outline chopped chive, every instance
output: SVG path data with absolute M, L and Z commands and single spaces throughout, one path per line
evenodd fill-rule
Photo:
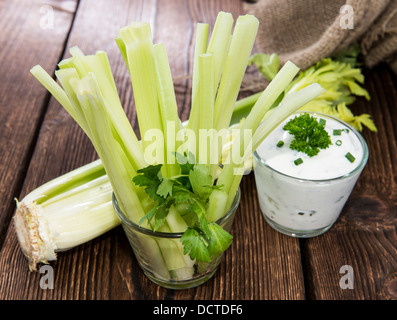
M 323 126 L 325 126 L 326 122 L 326 120 L 321 118 L 319 120 L 319 124 Z
M 338 146 L 341 146 L 342 145 L 342 141 L 340 140 L 338 140 L 334 143 Z
M 341 129 L 334 129 L 333 132 L 334 137 L 336 135 L 341 135 L 342 131 Z
M 299 165 L 303 163 L 303 160 L 301 158 L 297 158 L 299 159 L 294 160 L 295 165 Z
M 284 145 L 284 141 L 280 140 L 277 144 L 277 147 L 282 147 Z
M 355 157 L 349 152 L 344 156 L 352 163 L 355 161 Z
M 351 132 L 349 130 L 349 129 L 346 128 L 341 131 L 345 131 L 347 133 Z

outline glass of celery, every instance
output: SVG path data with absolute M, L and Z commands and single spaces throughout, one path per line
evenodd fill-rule
M 145 275 L 153 282 L 163 287 L 171 289 L 184 289 L 196 287 L 207 281 L 215 274 L 222 259 L 223 253 L 212 258 L 210 262 L 198 262 L 192 259 L 187 255 L 180 255 L 183 250 L 181 240 L 183 232 L 174 233 L 155 231 L 141 226 L 135 223 L 124 214 L 120 207 L 115 195 L 113 193 L 113 206 L 116 213 L 119 218 L 124 231 L 133 250 L 135 256 Z M 239 188 L 233 202 L 229 210 L 216 223 L 222 227 L 225 231 L 230 232 L 238 206 L 240 202 L 240 190 Z M 153 261 L 150 251 L 145 250 L 147 243 L 157 244 L 160 247 L 163 254 L 161 259 L 156 258 L 157 261 Z M 159 260 L 163 267 L 159 268 Z

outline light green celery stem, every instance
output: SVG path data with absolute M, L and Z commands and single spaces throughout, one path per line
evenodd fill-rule
M 240 122 L 242 118 L 246 118 L 254 105 L 259 98 L 263 91 L 250 95 L 237 101 L 234 107 L 232 117 L 230 123 L 230 125 L 236 124 Z
M 51 94 L 67 111 L 85 132 L 87 131 L 86 125 L 84 121 L 76 111 L 69 100 L 68 96 L 65 92 L 47 72 L 40 66 L 36 64 L 30 71 L 35 78 L 48 90 Z
M 206 53 L 207 48 L 208 36 L 208 24 L 202 23 L 198 23 L 196 30 L 195 43 L 195 47 L 193 61 L 192 89 L 191 107 L 187 129 L 192 130 L 195 134 L 195 146 L 189 146 L 189 151 L 190 149 L 196 158 L 198 151 L 199 124 L 200 107 L 199 106 L 199 86 L 200 82 L 199 77 L 199 55 Z
M 109 214 L 112 209 L 112 188 L 110 183 L 106 176 L 102 176 L 86 183 L 75 190 L 71 190 L 49 200 L 41 205 L 42 210 L 41 213 L 44 217 L 53 233 L 57 249 L 62 250 L 74 247 L 93 239 L 115 227 L 121 223 L 116 214 Z
M 143 148 L 143 152 L 152 142 L 147 140 L 145 136 L 148 131 L 153 129 L 163 131 L 159 106 L 157 87 L 156 70 L 153 50 L 153 46 L 151 33 L 150 24 L 137 22 L 119 30 L 120 36 L 126 47 L 127 59 L 130 72 L 132 85 L 134 93 L 135 104 Z M 158 151 L 157 157 L 160 163 L 164 163 L 164 152 Z M 149 164 L 152 164 L 153 159 L 149 159 Z
M 178 110 L 173 82 L 170 68 L 165 46 L 162 44 L 156 44 L 154 47 L 154 53 L 158 84 L 158 88 L 161 116 L 163 129 L 165 156 L 164 154 L 165 165 L 163 165 L 165 176 L 169 178 L 177 175 L 180 173 L 179 166 L 176 162 L 174 153 L 178 150 L 180 143 L 178 143 L 176 138 L 177 134 L 182 127 L 178 114 Z
M 174 239 L 176 240 L 172 240 L 173 244 L 172 250 L 173 250 L 171 257 L 173 256 L 178 257 L 174 264 L 173 271 L 175 277 L 180 280 L 187 279 L 191 278 L 194 272 L 194 268 L 193 268 L 195 261 L 190 258 L 188 254 L 184 255 L 184 248 L 182 244 L 179 239 Z M 167 217 L 166 223 L 162 230 L 163 231 L 178 233 L 185 232 L 188 226 L 185 221 L 181 216 L 174 206 L 171 206 L 169 211 Z M 170 239 L 166 241 L 171 241 Z M 175 263 L 178 262 L 178 264 Z
M 255 151 L 267 136 L 283 121 L 292 113 L 300 109 L 309 102 L 324 93 L 326 91 L 319 84 L 315 83 L 308 86 L 298 91 L 287 94 L 282 101 L 279 106 L 272 110 L 271 114 L 265 118 L 259 126 L 252 138 L 252 151 Z M 226 204 L 226 208 L 230 207 L 234 199 L 231 195 L 235 194 L 237 191 L 243 176 L 242 174 L 236 174 L 230 187 L 228 199 Z
M 214 90 L 216 92 L 223 71 L 230 42 L 234 20 L 231 13 L 221 11 L 218 13 L 210 39 L 207 50 L 207 53 L 212 53 L 214 56 L 215 73 Z
M 129 68 L 127 54 L 126 47 L 124 42 L 119 35 L 115 37 L 115 41 L 117 45 L 125 63 L 127 67 L 129 72 L 131 72 Z
M 278 107 L 273 110 L 271 114 L 262 121 L 252 138 L 253 142 L 253 150 L 256 150 L 266 137 L 271 132 L 285 119 L 294 112 L 298 110 L 306 104 L 319 96 L 325 92 L 326 90 L 316 83 L 313 83 L 303 88 L 298 91 L 288 93 L 284 98 Z
M 97 141 L 94 145 L 101 146 L 96 150 L 101 158 L 114 192 L 124 213 L 135 223 L 139 223 L 145 212 L 142 206 L 131 179 L 136 173 L 133 167 L 130 163 L 124 149 L 118 140 L 119 137 L 113 135 L 113 128 L 118 123 L 112 123 L 111 119 L 107 113 L 106 102 L 102 96 L 94 75 L 95 74 L 89 74 L 82 79 L 74 83 L 78 99 L 82 105 L 91 130 L 93 139 Z M 168 272 L 159 247 L 153 239 L 145 238 L 140 244 L 151 262 L 153 267 L 157 273 L 164 275 L 168 275 Z M 143 226 L 148 227 L 145 223 Z
M 112 123 L 107 111 L 106 102 L 102 96 L 99 88 L 93 74 L 89 74 L 82 79 L 74 82 L 72 85 L 77 93 L 77 96 L 83 109 L 90 128 L 94 145 L 98 154 L 102 161 L 117 198 L 123 210 L 134 222 L 138 222 L 144 215 L 144 211 L 141 205 L 134 186 L 131 182 L 131 178 L 137 173 L 128 159 L 127 155 L 125 155 L 117 136 L 113 134 L 113 127 L 118 124 Z
M 102 166 L 102 170 L 95 175 L 88 174 L 83 181 L 75 180 L 76 176 L 70 177 L 74 183 L 72 188 L 61 188 L 65 186 L 62 185 L 64 180 L 53 180 L 54 188 L 57 183 L 58 187 L 62 189 L 56 193 L 52 194 L 48 198 L 48 193 L 44 191 L 40 195 L 42 198 L 45 194 L 47 197 L 44 201 L 44 199 L 36 203 L 44 207 L 50 206 L 59 202 L 60 201 L 77 196 L 84 192 L 95 192 L 91 190 L 95 188 L 99 190 L 106 190 L 111 191 L 111 189 L 108 189 L 110 184 L 105 174 L 100 175 L 101 172 L 106 172 Z M 87 169 L 87 174 L 90 169 L 86 165 Z M 70 206 L 75 205 L 71 201 Z M 87 177 L 91 177 L 90 181 Z
M 161 253 L 169 271 L 176 271 L 175 276 L 180 280 L 184 280 L 185 277 L 190 277 L 194 272 L 193 266 L 194 262 L 189 256 L 184 254 L 184 249 L 179 239 L 162 239 L 158 238 L 157 242 L 161 250 Z M 159 231 L 168 233 L 179 232 L 183 232 L 169 227 L 168 222 L 161 227 Z M 170 214 L 174 217 L 179 214 L 178 212 L 174 213 L 171 211 L 176 209 L 170 209 Z
M 262 93 L 242 125 L 239 131 L 239 139 L 236 139 L 232 146 L 232 150 L 236 149 L 240 154 L 244 155 L 246 146 L 249 145 L 244 139 L 244 130 L 251 130 L 252 136 L 267 112 L 296 75 L 300 69 L 296 65 L 289 61 L 288 61 L 269 84 Z M 223 185 L 223 190 L 229 194 L 235 173 L 235 169 L 242 163 L 236 163 L 236 161 L 231 161 L 230 164 L 226 164 L 221 172 L 217 182 L 218 185 Z
M 80 78 L 78 73 L 76 69 L 72 68 L 65 69 L 56 70 L 55 74 L 57 78 L 63 87 L 75 112 L 78 114 L 81 121 L 84 125 L 86 134 L 91 141 L 96 150 L 99 146 L 96 145 L 96 141 L 97 140 L 93 139 L 91 129 L 85 114 L 82 108 L 78 99 L 75 91 L 71 84 L 79 80 Z
M 180 174 L 179 164 L 176 164 L 174 152 L 176 152 L 179 144 L 176 144 L 176 138 L 177 132 L 182 128 L 178 113 L 177 106 L 171 72 L 166 51 L 163 44 L 156 44 L 154 47 L 154 52 L 158 83 L 158 87 L 161 115 L 164 131 L 164 142 L 166 154 L 164 168 L 166 168 L 164 174 L 169 178 Z M 179 248 L 172 244 L 173 253 L 166 253 L 162 250 L 165 261 L 170 270 L 179 269 L 186 267 L 186 265 L 182 265 L 181 261 L 185 261 L 183 253 L 183 248 Z M 166 221 L 171 232 L 183 232 L 187 229 L 187 225 L 181 217 L 175 217 L 175 212 L 170 210 L 172 212 L 167 215 Z M 176 258 L 171 258 L 173 265 L 167 260 L 174 256 Z M 170 243 L 170 240 L 166 240 L 166 243 Z M 181 259 L 177 259 L 180 255 Z M 160 247 L 162 247 L 159 242 Z
M 68 68 L 66 69 L 60 69 L 55 72 L 56 77 L 65 91 L 69 100 L 74 113 L 76 113 L 79 120 L 78 123 L 81 128 L 83 128 L 88 137 L 91 135 L 88 124 L 83 111 L 82 111 L 78 100 L 75 93 L 70 85 L 71 79 L 80 79 L 79 75 L 76 69 L 72 68 Z
M 113 119 L 112 121 L 118 125 L 115 129 L 120 137 L 120 141 L 129 149 L 128 155 L 130 156 L 130 161 L 134 164 L 134 168 L 137 170 L 147 166 L 146 162 L 144 158 L 142 147 L 138 140 L 124 111 L 120 101 L 115 83 L 108 58 L 106 53 L 102 51 L 98 51 L 95 55 L 89 55 L 85 56 L 76 46 L 70 49 L 73 56 L 67 65 L 73 65 L 77 68 L 76 72 L 83 76 L 87 75 L 89 72 L 93 72 L 98 83 L 101 92 L 108 102 L 107 106 L 110 108 L 108 113 Z M 57 73 L 71 69 L 61 69 Z M 74 99 L 70 98 L 73 103 Z
M 27 194 L 22 200 L 23 202 L 28 203 L 35 202 L 40 205 L 68 191 L 73 191 L 80 186 L 100 177 L 107 176 L 100 159 L 99 159 L 73 170 L 49 181 Z
M 234 29 L 222 76 L 215 101 L 214 126 L 218 131 L 229 126 L 234 107 L 239 93 L 241 84 L 246 70 L 257 32 L 259 23 L 258 19 L 252 15 L 238 16 Z
M 213 53 L 207 53 L 199 56 L 199 79 L 200 83 L 199 88 L 199 106 L 200 110 L 199 119 L 199 146 L 198 151 L 199 151 L 197 159 L 199 163 L 206 164 L 210 170 L 213 177 L 216 171 L 219 157 L 216 156 L 216 152 L 213 152 L 212 146 L 217 135 L 214 134 L 214 113 L 215 91 L 215 57 Z
M 216 221 L 225 214 L 226 203 L 227 203 L 228 198 L 228 194 L 225 192 L 219 189 L 215 189 L 211 194 L 210 199 L 206 213 L 206 217 L 209 222 Z

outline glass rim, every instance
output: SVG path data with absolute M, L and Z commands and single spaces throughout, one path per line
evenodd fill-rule
M 121 209 L 118 201 L 114 192 L 112 192 L 112 204 L 115 211 L 117 215 L 124 224 L 138 232 L 145 234 L 149 236 L 160 238 L 177 239 L 182 237 L 183 232 L 174 233 L 170 232 L 166 232 L 154 231 L 143 227 L 137 224 L 127 217 Z M 231 206 L 224 216 L 217 220 L 216 223 L 220 225 L 224 224 L 235 212 L 240 202 L 241 196 L 240 186 L 237 190 L 236 195 Z
M 264 160 L 260 157 L 256 150 L 254 151 L 253 156 L 255 160 L 257 160 L 260 165 L 269 169 L 269 170 L 286 177 L 296 180 L 309 182 L 322 183 L 348 178 L 361 171 L 367 163 L 369 155 L 369 152 L 367 144 L 365 140 L 359 132 L 353 127 L 351 125 L 340 119 L 330 115 L 318 112 L 308 111 L 297 111 L 292 114 L 299 114 L 306 113 L 332 119 L 344 125 L 357 136 L 363 148 L 363 155 L 361 160 L 359 164 L 352 170 L 346 174 L 330 178 L 323 179 L 301 178 L 295 177 L 291 175 L 281 172 L 266 164 Z

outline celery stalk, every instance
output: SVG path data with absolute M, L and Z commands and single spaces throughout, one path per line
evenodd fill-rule
M 171 177 L 179 174 L 179 165 L 176 163 L 174 154 L 177 150 L 180 144 L 176 142 L 176 138 L 178 131 L 182 128 L 180 119 L 179 118 L 177 105 L 171 72 L 166 51 L 163 44 L 156 44 L 154 47 L 154 53 L 157 76 L 161 115 L 164 137 L 164 142 L 165 154 L 164 158 L 165 162 L 165 177 Z
M 197 161 L 210 167 L 211 162 L 212 146 L 213 137 L 210 136 L 213 134 L 214 116 L 215 88 L 214 84 L 215 82 L 215 63 L 213 54 L 207 53 L 199 56 L 199 77 L 200 81 L 199 92 L 199 106 L 200 110 L 199 119 L 199 141 Z M 216 160 L 215 165 L 219 164 Z
M 73 108 L 69 99 L 65 92 L 47 72 L 40 66 L 36 64 L 30 71 L 35 78 L 48 90 L 51 94 L 65 109 L 87 134 L 87 130 L 86 125 L 84 119 L 81 119 L 81 115 Z
M 36 270 L 39 262 L 47 263 L 57 258 L 56 252 L 67 250 L 82 244 L 99 236 L 119 225 L 119 220 L 114 212 L 111 199 L 112 189 L 107 176 L 99 159 L 93 162 L 71 171 L 40 186 L 24 197 L 21 201 L 17 201 L 17 209 L 13 219 L 18 240 L 21 248 L 28 260 L 30 270 Z
M 232 31 L 233 24 L 234 20 L 231 13 L 221 11 L 218 13 L 212 33 L 208 46 L 207 53 L 212 53 L 214 56 L 215 75 L 214 76 L 214 88 L 215 92 L 216 92 L 222 75 L 230 42 Z
M 238 16 L 234 29 L 228 53 L 226 59 L 221 81 L 219 86 L 215 103 L 215 114 L 214 112 L 215 129 L 220 130 L 223 128 L 227 128 L 230 122 L 234 107 L 239 93 L 242 80 L 244 76 L 257 33 L 259 22 L 257 18 L 251 15 Z
M 195 146 L 189 146 L 189 150 L 193 150 L 192 154 L 196 157 L 198 153 L 199 122 L 199 116 L 200 112 L 199 105 L 199 87 L 200 83 L 199 76 L 199 55 L 206 53 L 207 48 L 208 36 L 208 24 L 198 23 L 196 28 L 195 47 L 194 55 L 193 60 L 193 70 L 192 89 L 191 108 L 187 128 L 195 133 Z
M 121 38 L 125 43 L 128 66 L 130 71 L 132 85 L 134 93 L 135 104 L 141 136 L 144 154 L 150 142 L 146 136 L 149 130 L 158 130 L 163 132 L 163 127 L 160 114 L 159 103 L 157 89 L 156 69 L 153 50 L 153 46 L 150 27 L 149 23 L 140 23 L 136 22 L 119 30 Z M 149 164 L 160 163 L 164 163 L 164 150 L 157 150 L 156 157 L 153 159 L 152 155 L 145 155 Z

